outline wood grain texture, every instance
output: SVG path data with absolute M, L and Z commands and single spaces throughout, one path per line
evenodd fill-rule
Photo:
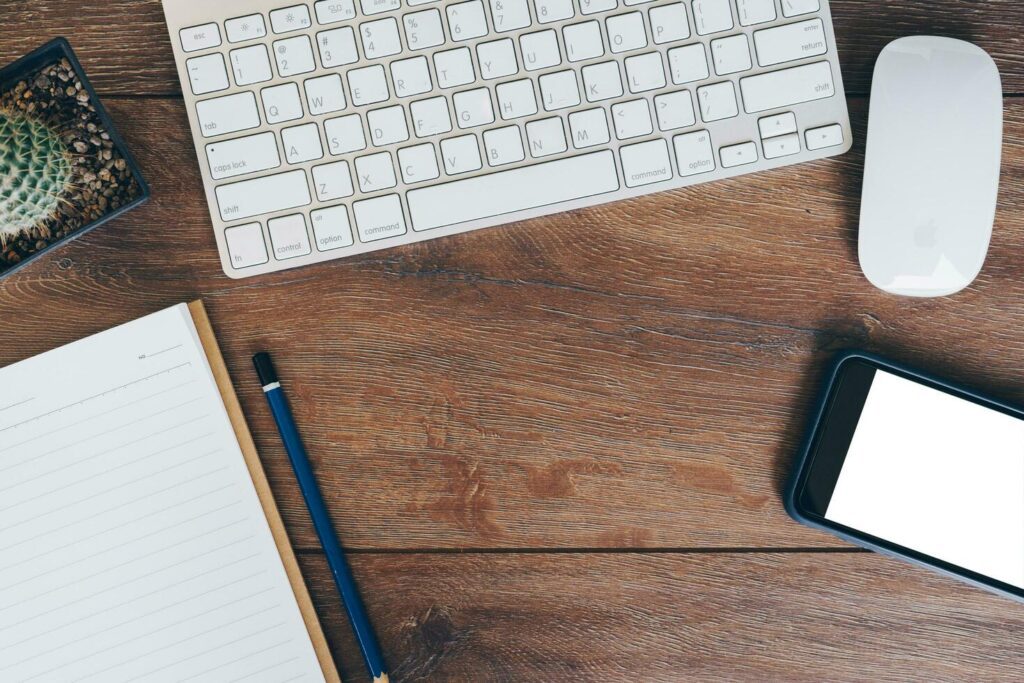
M 352 560 L 396 682 L 413 683 L 432 681 L 615 681 L 783 681 L 798 682 L 1015 681 L 1024 678 L 1024 610 L 1012 602 L 873 554 L 511 554 L 471 555 L 357 555 Z M 303 566 L 346 680 L 362 680 L 361 664 L 341 609 L 331 594 L 325 563 L 318 557 L 304 557 Z
M 91 2 L 66 0 L 0 0 L 0 19 L 6 29 L 0 43 L 0 65 L 9 62 L 52 37 L 62 35 L 69 38 L 99 93 L 106 95 L 164 95 L 181 93 L 159 0 L 112 0 Z M 993 55 L 1001 72 L 1005 93 L 1024 93 L 1024 61 L 1019 0 L 901 0 L 832 0 L 831 5 L 845 85 L 849 94 L 867 94 L 875 58 L 885 44 L 900 36 L 917 34 L 943 35 L 974 41 Z
M 0 320 L 17 320 L 17 344 L 0 346 L 0 363 L 10 362 L 178 301 L 204 297 L 287 523 L 299 548 L 316 547 L 305 512 L 248 361 L 255 350 L 273 349 L 342 536 L 356 548 L 796 547 L 837 543 L 787 520 L 778 496 L 825 365 L 835 351 L 848 345 L 876 350 L 1024 403 L 1019 371 L 1024 359 L 1024 272 L 1018 246 L 1024 239 L 1024 103 L 1009 99 L 1000 209 L 990 255 L 981 276 L 967 291 L 949 299 L 912 301 L 887 296 L 870 287 L 859 271 L 854 246 L 861 147 L 841 158 L 459 236 L 247 281 L 230 281 L 221 274 L 182 109 L 177 102 L 115 101 L 113 108 L 155 191 L 151 202 L 0 284 Z M 858 139 L 863 137 L 865 110 L 858 102 L 852 110 Z M 372 508 L 355 491 L 377 491 Z
M 273 350 L 331 508 L 397 681 L 821 681 L 1004 681 L 1024 678 L 1024 614 L 1018 605 L 878 556 L 857 552 L 787 520 L 779 494 L 829 357 L 844 346 L 871 349 L 1023 404 L 1024 312 L 1024 100 L 1008 96 L 1000 202 L 990 255 L 976 283 L 949 299 L 912 301 L 885 296 L 866 283 L 856 261 L 856 237 L 867 93 L 875 55 L 888 40 L 909 33 L 934 33 L 972 39 L 995 56 L 1007 95 L 1024 93 L 1020 6 L 1018 0 L 834 0 L 832 4 L 857 141 L 853 153 L 834 159 L 476 232 L 246 281 L 229 281 L 220 270 L 159 1 L 0 0 L 0 64 L 57 35 L 68 35 L 154 188 L 151 202 L 0 282 L 0 366 L 169 305 L 201 297 L 206 303 L 288 529 L 346 680 L 363 680 L 360 660 L 248 358 L 255 350 Z

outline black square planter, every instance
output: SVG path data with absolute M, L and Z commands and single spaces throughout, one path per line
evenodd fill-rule
M 150 195 L 150 188 L 143 178 L 139 168 L 113 124 L 110 116 L 95 91 L 67 40 L 59 36 L 14 62 L 0 69 L 0 93 L 9 90 L 19 81 L 26 79 L 38 70 L 58 62 L 62 59 L 67 59 L 88 95 L 98 117 L 119 155 L 125 160 L 128 170 L 139 187 L 139 195 L 135 198 L 40 250 L 31 254 L 15 265 L 0 272 L 0 278 L 6 277 L 58 247 L 88 232 L 146 201 Z

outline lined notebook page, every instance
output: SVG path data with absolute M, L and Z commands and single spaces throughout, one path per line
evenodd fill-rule
M 321 669 L 187 306 L 180 305 L 0 370 L 0 681 L 261 681 L 323 681 Z

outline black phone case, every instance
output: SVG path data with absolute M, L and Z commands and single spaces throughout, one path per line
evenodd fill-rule
M 862 359 L 901 376 L 964 398 L 978 404 L 1024 419 L 1024 409 L 980 394 L 966 387 L 950 382 L 871 353 L 857 350 L 848 350 L 842 352 L 835 358 L 816 406 L 784 493 L 784 505 L 787 512 L 795 521 L 810 527 L 827 532 L 855 545 L 908 562 L 1024 603 L 1024 590 L 954 566 L 922 554 L 904 550 L 894 545 L 857 535 L 807 516 L 798 509 L 797 495 L 806 476 L 812 451 L 823 424 L 837 378 L 844 363 L 853 359 Z

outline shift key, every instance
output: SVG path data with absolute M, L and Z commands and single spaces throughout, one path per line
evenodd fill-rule
M 220 186 L 215 189 L 221 217 L 226 222 L 311 204 L 311 198 L 305 172 L 300 169 L 287 172 Z
M 836 93 L 830 65 L 827 60 L 739 79 L 745 112 L 752 113 L 789 106 L 804 102 L 832 97 Z

